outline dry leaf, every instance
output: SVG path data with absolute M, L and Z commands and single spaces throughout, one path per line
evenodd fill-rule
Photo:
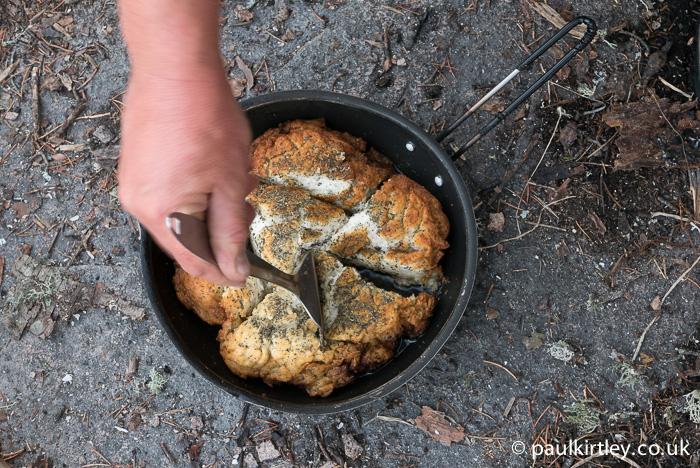
M 543 333 L 533 331 L 530 337 L 525 337 L 522 339 L 524 346 L 525 344 L 526 349 L 530 350 L 539 348 L 544 345 L 547 336 Z
M 559 136 L 559 141 L 565 149 L 569 148 L 574 144 L 578 137 L 578 129 L 576 125 L 572 122 L 568 122 L 561 130 Z
M 568 186 L 570 182 L 570 178 L 567 178 L 555 192 L 549 194 L 549 200 L 550 202 L 561 199 L 565 198 L 568 194 Z
M 429 407 L 423 405 L 422 410 L 422 414 L 415 419 L 415 426 L 430 435 L 433 439 L 449 446 L 453 442 L 458 442 L 464 439 L 465 435 L 464 428 L 457 424 L 451 424 L 446 418 L 444 413 L 436 411 Z
M 560 257 L 565 257 L 569 255 L 571 251 L 570 250 L 566 244 L 564 240 L 563 239 L 561 243 L 556 245 L 555 248 L 557 252 Z
M 648 367 L 651 363 L 655 361 L 656 359 L 655 357 L 650 355 L 643 352 L 640 353 L 640 358 L 642 365 Z
M 239 77 L 230 81 L 230 85 L 232 93 L 235 98 L 240 98 L 244 94 L 246 86 L 247 81 L 245 77 Z
M 488 230 L 496 232 L 503 232 L 505 223 L 505 219 L 504 214 L 499 212 L 500 213 L 493 213 L 489 214 L 489 223 L 487 227 Z
M 253 87 L 254 83 L 254 78 L 252 73 L 250 69 L 243 61 L 238 55 L 235 58 L 238 68 L 244 73 L 247 83 L 247 89 L 249 90 Z
M 14 218 L 21 219 L 28 215 L 30 210 L 28 204 L 20 201 L 21 202 L 16 202 L 12 204 L 12 207 Z
M 589 216 L 595 226 L 596 229 L 599 234 L 602 235 L 606 233 L 607 229 L 605 225 L 602 220 L 598 217 L 596 213 L 590 211 Z
M 482 110 L 484 110 L 494 114 L 501 112 L 506 108 L 506 102 L 499 98 L 494 98 L 487 103 L 482 106 Z
M 658 295 L 652 300 L 651 304 L 650 304 L 652 309 L 656 311 L 660 310 L 661 306 L 661 300 L 659 295 Z
M 487 306 L 486 309 L 487 317 L 489 320 L 493 320 L 499 317 L 500 316 L 500 312 L 497 311 L 497 310 Z
M 233 14 L 236 20 L 241 23 L 248 23 L 252 21 L 254 16 L 253 12 L 247 9 L 242 5 L 238 5 L 234 6 L 233 10 Z
M 286 30 L 283 36 L 282 35 L 282 40 L 286 41 L 290 41 L 294 39 L 296 37 L 294 33 L 291 29 L 286 29 Z

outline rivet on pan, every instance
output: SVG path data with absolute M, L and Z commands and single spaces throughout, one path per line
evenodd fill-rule
M 415 145 L 411 142 L 407 142 L 406 145 L 406 149 L 409 151 L 414 151 L 415 147 Z

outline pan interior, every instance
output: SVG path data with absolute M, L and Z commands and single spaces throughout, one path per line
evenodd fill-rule
M 302 413 L 329 413 L 346 410 L 365 404 L 396 389 L 422 369 L 445 342 L 465 310 L 471 290 L 476 262 L 476 232 L 471 204 L 462 181 L 449 160 L 434 140 L 413 124 L 397 114 L 363 100 L 333 93 L 299 91 L 277 93 L 243 102 L 255 137 L 287 120 L 324 118 L 329 128 L 348 132 L 363 139 L 393 162 L 398 170 L 422 185 L 438 198 L 450 222 L 449 246 L 442 261 L 447 281 L 441 292 L 428 330 L 415 342 L 408 345 L 382 369 L 360 378 L 350 385 L 337 389 L 327 398 L 313 398 L 300 389 L 287 385 L 270 387 L 257 379 L 242 379 L 231 372 L 223 362 L 216 339 L 217 328 L 208 326 L 178 302 L 172 285 L 173 263 L 149 238 L 144 239 L 142 260 L 148 293 L 166 331 L 185 357 L 208 379 L 242 399 L 274 409 Z

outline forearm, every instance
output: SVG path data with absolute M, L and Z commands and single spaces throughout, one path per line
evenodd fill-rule
M 220 72 L 222 68 L 219 52 L 218 37 L 219 0 L 119 0 L 119 10 L 122 30 L 131 60 L 132 74 L 156 77 L 185 77 L 189 74 Z

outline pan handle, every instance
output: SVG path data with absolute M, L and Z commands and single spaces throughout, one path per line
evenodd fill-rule
M 594 21 L 588 17 L 582 16 L 571 21 L 527 58 L 503 80 L 498 84 L 487 94 L 444 131 L 437 136 L 436 140 L 440 142 L 449 135 L 470 116 L 514 78 L 575 27 L 583 23 L 588 27 L 581 40 L 563 57 L 550 69 L 505 109 L 500 112 L 467 143 L 451 156 L 453 159 L 459 157 L 482 137 L 488 133 L 509 114 L 549 80 L 567 63 L 576 55 L 582 51 L 595 38 L 597 31 L 597 27 Z

